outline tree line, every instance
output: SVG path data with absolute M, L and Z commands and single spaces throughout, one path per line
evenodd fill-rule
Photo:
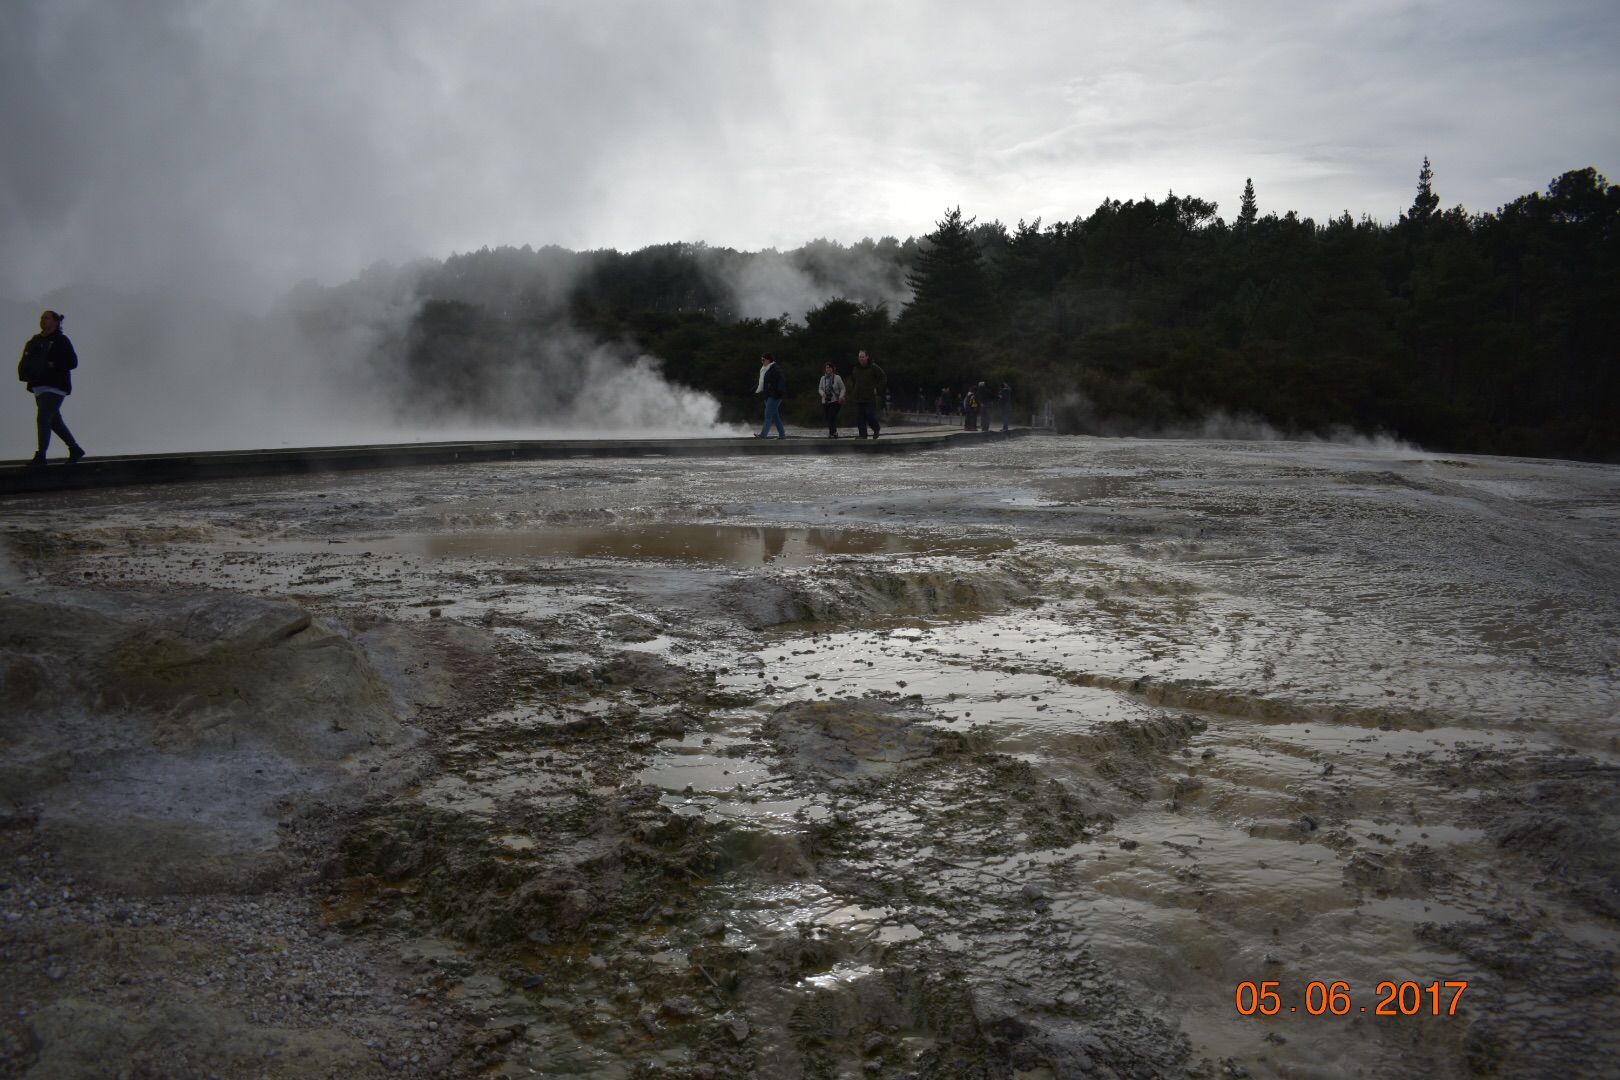
M 434 383 L 469 356 L 502 355 L 518 340 L 563 323 L 659 357 L 669 378 L 716 395 L 731 419 L 754 419 L 757 355 L 772 350 L 790 376 L 789 420 L 815 422 L 815 379 L 828 358 L 846 369 L 863 347 L 886 369 L 897 405 L 981 380 L 1010 383 L 1023 410 L 1050 400 L 1070 431 L 1112 422 L 1168 429 L 1218 411 L 1261 418 L 1285 432 L 1383 431 L 1435 449 L 1620 461 L 1620 190 L 1591 168 L 1568 172 L 1489 214 L 1443 208 L 1425 159 L 1411 207 L 1391 224 L 1345 214 L 1322 224 L 1294 213 L 1262 213 L 1252 181 L 1245 185 L 1232 221 L 1218 216 L 1216 203 L 1189 196 L 1104 201 L 1091 215 L 1058 222 L 981 223 L 950 208 L 926 237 L 842 246 L 819 241 L 787 256 L 830 296 L 802 316 L 745 317 L 737 312 L 735 272 L 751 255 L 678 243 L 626 253 L 501 248 L 456 256 L 425 271 L 404 358 L 414 376 Z M 864 275 L 903 277 L 910 297 L 897 303 L 866 284 L 841 290 L 838 273 L 859 254 Z

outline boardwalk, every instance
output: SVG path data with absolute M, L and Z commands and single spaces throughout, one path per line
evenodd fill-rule
M 672 439 L 511 440 L 386 444 L 353 446 L 92 457 L 72 466 L 57 461 L 41 468 L 21 462 L 0 463 L 0 495 L 62 490 L 445 464 L 578 458 L 772 456 L 905 453 L 1029 433 L 1025 430 L 970 433 L 955 427 L 891 428 L 879 439 L 866 441 L 851 437 L 834 440 L 813 435 L 796 435 L 784 440 L 743 437 Z

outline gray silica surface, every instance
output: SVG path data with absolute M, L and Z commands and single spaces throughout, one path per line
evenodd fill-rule
M 911 554 L 934 552 L 989 553 L 1009 545 L 993 539 L 926 539 L 864 530 L 666 523 L 608 527 L 560 526 L 493 532 L 393 534 L 356 541 L 373 554 L 415 555 L 438 559 L 552 560 L 569 559 L 675 560 L 746 568 L 765 565 L 806 566 L 828 555 Z M 293 542 L 275 544 L 268 550 L 310 554 L 322 551 L 319 545 Z
M 1579 464 L 1432 455 L 1397 446 L 1049 438 L 893 460 L 551 462 L 283 480 L 13 502 L 6 518 L 20 588 L 220 589 L 293 600 L 365 642 L 454 639 L 460 649 L 436 698 L 421 688 L 433 654 L 374 653 L 405 721 L 433 732 L 433 766 L 350 824 L 339 858 L 347 876 L 311 897 L 312 918 L 440 966 L 444 1007 L 466 1008 L 497 1036 L 475 1054 L 479 1069 L 557 1075 L 1279 1076 L 1600 1076 L 1620 1051 L 1617 622 L 1620 612 L 1620 469 Z M 1418 1015 L 1378 1015 L 1383 982 L 1426 988 Z M 1239 984 L 1277 982 L 1278 1015 L 1241 1014 Z M 1313 1016 L 1312 982 L 1347 984 L 1350 1012 Z M 1434 982 L 1468 982 L 1455 1015 L 1427 1007 Z

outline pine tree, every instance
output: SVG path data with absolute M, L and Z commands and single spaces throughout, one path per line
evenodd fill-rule
M 1027 224 L 1020 218 L 1008 242 L 1006 251 L 996 263 L 1004 286 L 1011 290 L 1036 290 L 1050 286 L 1047 275 L 1050 241 L 1041 231 L 1041 218 L 1036 218 L 1034 222 Z
M 1429 158 L 1425 156 L 1419 177 L 1416 197 L 1408 216 L 1412 221 L 1425 222 L 1434 216 L 1438 209 L 1440 200 L 1432 189 L 1433 171 Z
M 1250 177 L 1246 182 L 1241 199 L 1241 208 L 1235 223 L 1238 228 L 1245 229 L 1255 224 L 1258 218 L 1258 210 L 1253 181 Z
M 946 325 L 960 325 L 970 322 L 985 312 L 988 300 L 988 284 L 980 251 L 972 232 L 975 218 L 964 219 L 958 207 L 947 211 L 944 219 L 936 223 L 936 229 L 925 237 L 925 244 L 917 254 L 912 271 L 905 279 L 916 295 L 910 307 L 920 312 L 933 315 Z

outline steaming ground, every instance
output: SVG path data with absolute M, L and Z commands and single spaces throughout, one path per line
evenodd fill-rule
M 1616 638 L 1620 476 L 1611 466 L 1429 455 L 1394 447 L 1043 438 L 889 460 L 552 462 L 87 493 L 9 502 L 4 648 L 3 1050 L 8 1071 L 26 1076 L 191 1075 L 997 1076 L 1604 1076 L 1620 1048 Z M 1241 983 L 1277 983 L 1277 1015 L 1241 1015 Z
M 268 313 L 245 313 L 213 302 L 163 293 L 129 294 L 85 287 L 61 290 L 37 304 L 0 303 L 1 320 L 18 334 L 17 348 L 31 335 L 43 306 L 66 313 L 65 329 L 81 359 L 63 417 L 93 456 L 481 439 L 557 439 L 614 436 L 673 438 L 737 433 L 719 425 L 720 406 L 711 395 L 668 381 L 656 360 L 619 343 L 602 342 L 561 322 L 494 361 L 486 356 L 459 373 L 454 365 L 470 363 L 466 355 L 444 357 L 445 382 L 428 388 L 413 382 L 405 368 L 411 324 L 421 302 L 406 276 L 368 290 L 362 280 L 338 298 L 287 299 Z M 34 452 L 34 399 L 18 384 L 0 424 L 0 459 L 24 460 Z M 752 386 L 751 362 L 739 370 L 739 384 Z

